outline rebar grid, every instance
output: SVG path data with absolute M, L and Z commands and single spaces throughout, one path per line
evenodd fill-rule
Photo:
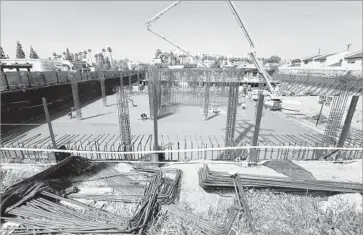
M 337 141 L 338 136 L 338 132 L 341 126 L 341 124 L 345 109 L 348 99 L 348 92 L 344 91 L 342 91 L 339 95 L 338 97 L 334 97 L 331 107 L 326 127 L 324 133 L 324 138 L 323 140 L 325 144 L 331 144 L 335 145 Z
M 210 98 L 210 72 L 206 71 L 207 72 L 204 72 L 206 77 L 205 88 L 205 92 L 204 109 L 204 120 L 207 120 L 208 118 L 208 114 L 210 101 L 209 96 Z
M 229 90 L 229 96 L 228 103 L 227 116 L 226 129 L 226 133 L 225 146 L 228 147 L 233 147 L 234 145 L 234 136 L 235 132 L 236 118 L 238 103 L 238 84 L 236 83 L 230 83 Z M 229 151 L 226 151 L 225 159 L 235 159 L 234 153 L 236 152 L 232 151 L 228 150 Z

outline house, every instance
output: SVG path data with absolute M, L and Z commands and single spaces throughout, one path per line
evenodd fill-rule
M 301 59 L 302 63 L 301 64 L 302 67 L 310 67 L 311 63 L 312 65 L 313 63 L 314 58 L 321 56 L 320 54 L 316 54 L 316 55 L 309 56 Z
M 152 62 L 153 65 L 157 64 L 161 64 L 162 62 L 160 58 L 156 58 L 158 59 L 153 59 Z
M 342 61 L 341 62 L 341 67 L 347 70 L 362 70 L 362 50 L 355 52 L 346 55 Z
M 322 55 L 321 55 L 314 58 L 313 59 L 312 63 L 311 64 L 312 67 L 317 67 L 315 68 L 322 67 L 326 67 L 327 65 L 327 61 L 332 61 L 331 58 L 333 56 L 339 53 L 327 53 Z

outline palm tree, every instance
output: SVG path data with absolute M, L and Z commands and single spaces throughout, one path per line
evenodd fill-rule
M 93 63 L 92 58 L 92 52 L 91 54 L 92 50 L 90 49 L 88 49 L 89 56 L 91 61 L 91 65 Z
M 78 52 L 78 58 L 81 62 L 83 56 L 83 52 Z
M 113 60 L 112 55 L 112 51 L 111 47 L 107 47 L 107 51 L 108 51 L 110 55 L 110 60 L 111 58 L 110 63 L 111 61 L 111 67 L 113 67 Z
M 105 55 L 106 49 L 103 48 L 102 51 L 104 58 L 107 57 Z
M 55 52 L 52 54 L 55 60 L 57 58 L 57 54 Z

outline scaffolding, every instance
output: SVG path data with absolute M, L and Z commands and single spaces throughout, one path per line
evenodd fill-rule
M 227 116 L 226 129 L 226 133 L 225 146 L 228 147 L 233 147 L 234 145 L 235 128 L 236 124 L 236 118 L 238 103 L 238 89 L 239 87 L 237 83 L 232 83 L 231 81 L 229 88 L 229 94 L 228 103 Z M 225 156 L 223 157 L 227 160 L 228 159 L 235 159 L 235 152 L 232 150 L 227 150 Z
M 105 84 L 105 80 L 104 76 L 101 76 L 100 81 L 101 86 L 101 90 L 103 105 L 105 107 L 107 107 L 107 98 Z
M 339 95 L 334 97 L 331 107 L 326 127 L 324 132 L 324 136 L 323 140 L 324 144 L 333 145 L 335 146 L 337 142 L 338 135 L 345 110 L 349 95 L 348 91 L 342 90 Z
M 118 88 L 118 92 L 116 93 L 117 101 L 118 116 L 119 124 L 119 128 L 122 141 L 124 147 L 123 151 L 131 151 L 131 136 L 130 119 L 129 114 L 128 99 L 126 91 L 126 87 L 122 86 L 121 86 L 119 87 Z M 125 160 L 132 160 L 132 156 L 127 155 Z
M 204 111 L 204 120 L 206 120 L 208 119 L 208 115 L 210 100 L 209 101 L 210 93 L 210 72 L 206 71 L 204 72 L 205 74 L 206 79 L 205 86 L 205 90 Z
M 81 120 L 82 119 L 82 115 L 80 103 L 79 97 L 78 86 L 78 82 L 77 82 L 74 77 L 71 82 L 72 93 L 74 105 L 74 108 L 76 112 L 77 119 Z

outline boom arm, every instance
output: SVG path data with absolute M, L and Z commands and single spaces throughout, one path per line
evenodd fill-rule
M 180 3 L 182 2 L 180 1 L 176 1 L 170 5 L 160 12 L 153 17 L 145 23 L 146 27 L 149 28 L 150 28 L 152 23 L 153 23 L 157 20 L 164 14 L 172 8 L 176 6 Z
M 233 1 L 226 1 L 229 6 L 238 23 L 242 30 L 250 45 L 251 50 L 248 54 L 252 60 L 254 64 L 258 70 L 262 75 L 267 85 L 269 90 L 272 94 L 274 93 L 274 89 L 272 86 L 270 81 L 272 80 L 261 64 L 256 57 L 256 51 L 251 37 L 247 29 L 244 24 L 240 15 Z

